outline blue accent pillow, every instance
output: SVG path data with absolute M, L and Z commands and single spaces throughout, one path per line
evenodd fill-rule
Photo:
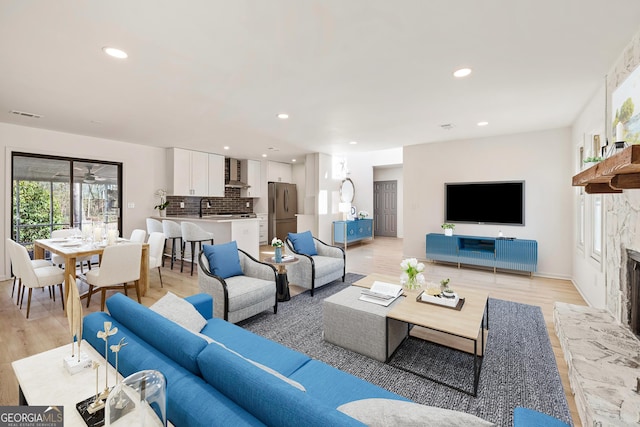
M 310 231 L 306 231 L 301 233 L 288 233 L 288 238 L 292 243 L 295 251 L 301 254 L 309 255 L 310 256 L 317 255 L 317 251 L 315 245 L 312 235 Z
M 226 279 L 233 276 L 243 275 L 238 254 L 238 250 L 236 241 L 232 241 L 228 243 L 213 245 L 203 245 L 203 251 L 208 260 L 211 273 Z

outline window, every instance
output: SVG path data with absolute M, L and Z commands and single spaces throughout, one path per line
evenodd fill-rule
M 120 213 L 121 197 L 122 164 L 81 159 L 43 156 L 23 153 L 12 153 L 12 239 L 28 247 L 35 239 L 48 238 L 53 230 L 72 227 L 82 228 L 86 224 L 114 225 L 121 231 L 121 217 Z
M 579 201 L 578 214 L 578 243 L 579 247 L 584 248 L 585 240 L 585 194 L 580 187 Z

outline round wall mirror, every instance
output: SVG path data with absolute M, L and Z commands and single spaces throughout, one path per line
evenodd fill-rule
M 355 188 L 351 178 L 347 178 L 342 181 L 340 188 L 340 198 L 341 202 L 345 203 L 349 203 L 353 202 L 355 193 Z

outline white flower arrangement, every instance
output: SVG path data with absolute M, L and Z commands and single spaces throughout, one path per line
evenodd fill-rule
M 358 216 L 360 219 L 364 219 L 368 217 L 369 215 L 370 214 L 366 211 L 362 210 L 363 211 L 359 211 Z
M 157 209 L 161 211 L 165 209 L 169 204 L 170 203 L 166 200 L 167 192 L 165 189 L 159 189 L 153 194 L 158 197 L 159 197 L 160 201 L 159 205 L 154 206 L 154 209 Z
M 276 247 L 283 247 L 283 241 L 280 239 L 276 237 L 274 237 L 271 242 L 271 246 Z
M 400 278 L 401 284 L 405 285 L 409 289 L 418 289 L 425 283 L 425 279 L 422 273 L 425 267 L 423 263 L 418 262 L 416 258 L 409 258 L 402 261 L 400 265 L 403 271 Z

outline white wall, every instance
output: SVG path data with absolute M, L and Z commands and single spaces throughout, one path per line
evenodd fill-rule
M 0 123 L 0 148 L 4 166 L 4 185 L 0 186 L 0 222 L 2 226 L 0 230 L 1 247 L 0 278 L 9 275 L 9 261 L 4 249 L 4 241 L 10 236 L 11 224 L 11 155 L 13 151 L 118 162 L 123 162 L 123 207 L 122 211 L 123 235 L 128 236 L 134 228 L 146 228 L 146 217 L 154 214 L 153 206 L 158 203 L 153 194 L 159 188 L 166 188 L 166 149 L 83 136 Z M 127 203 L 134 203 L 136 208 L 127 208 Z
M 472 140 L 451 141 L 408 146 L 404 146 L 404 255 L 425 259 L 425 235 L 430 232 L 441 232 L 444 208 L 444 182 L 453 182 L 525 180 L 525 226 L 458 224 L 455 230 L 456 234 L 487 236 L 496 236 L 500 230 L 507 236 L 537 240 L 538 244 L 538 274 L 553 277 L 570 278 L 572 273 L 573 201 L 572 179 L 571 136 L 569 128 L 551 130 Z
M 374 167 L 374 174 L 373 178 L 374 182 L 379 181 L 397 181 L 397 237 L 400 238 L 404 237 L 404 186 L 403 169 L 401 165 L 396 167 Z
M 581 188 L 576 186 L 573 190 L 573 212 L 574 224 L 571 243 L 573 248 L 573 268 L 572 275 L 574 284 L 590 306 L 604 308 L 606 304 L 605 275 L 602 263 L 592 258 L 590 253 L 592 234 L 587 226 L 591 224 L 591 215 L 592 195 L 585 194 L 585 223 L 587 227 L 584 247 L 578 246 L 579 236 L 579 214 L 578 210 Z M 579 163 L 579 148 L 584 146 L 585 156 L 592 155 L 592 135 L 599 134 L 603 145 L 605 140 L 604 113 L 606 98 L 605 81 L 587 104 L 574 123 L 572 130 L 572 154 L 574 175 L 583 167 Z M 606 259 L 606 254 L 602 253 L 602 259 Z M 606 196 L 602 203 L 606 203 Z

